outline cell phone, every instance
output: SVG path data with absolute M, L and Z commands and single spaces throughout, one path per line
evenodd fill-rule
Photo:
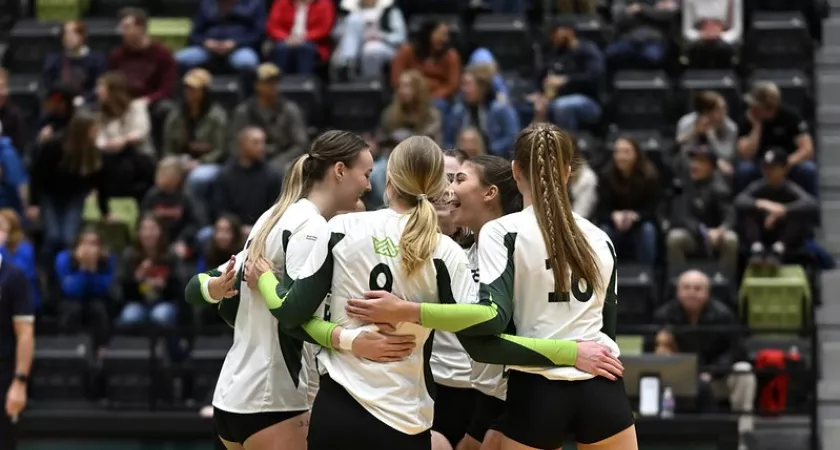
M 661 381 L 659 376 L 655 374 L 645 374 L 640 376 L 639 383 L 639 413 L 643 416 L 659 416 L 660 412 L 661 398 Z

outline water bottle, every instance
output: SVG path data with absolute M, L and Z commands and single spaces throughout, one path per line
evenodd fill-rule
M 674 399 L 673 391 L 671 387 L 665 387 L 663 393 L 660 414 L 662 418 L 673 418 L 675 409 L 675 397 Z

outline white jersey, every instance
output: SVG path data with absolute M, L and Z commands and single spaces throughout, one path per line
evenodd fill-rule
M 613 245 L 605 233 L 586 219 L 575 214 L 576 223 L 594 251 L 600 269 L 604 292 L 594 292 L 585 280 L 571 279 L 571 293 L 556 293 L 554 276 L 549 263 L 545 244 L 532 206 L 520 212 L 508 215 L 485 224 L 481 229 L 479 243 L 479 262 L 482 291 L 488 286 L 495 302 L 513 302 L 513 319 L 516 335 L 525 337 L 577 341 L 595 341 L 609 348 L 616 357 L 620 352 L 614 340 L 602 331 L 604 324 L 603 307 L 608 296 L 613 304 L 617 294 L 615 283 L 616 260 Z M 551 379 L 564 380 L 584 380 L 594 376 L 573 367 L 535 367 L 511 366 L 507 369 L 539 374 Z M 499 292 L 510 291 L 509 284 L 512 275 L 512 299 L 497 298 Z M 495 289 L 497 285 L 505 288 Z
M 330 247 L 317 246 L 302 275 L 312 279 L 312 287 L 324 284 L 314 278 L 330 272 L 322 267 L 332 266 L 331 294 L 328 300 L 332 321 L 350 329 L 364 325 L 346 317 L 345 306 L 347 299 L 362 298 L 365 291 L 384 290 L 411 302 L 473 302 L 476 297 L 476 284 L 473 280 L 465 253 L 451 238 L 441 235 L 431 259 L 410 278 L 403 275 L 398 243 L 409 216 L 384 208 L 378 211 L 344 214 L 333 218 L 319 239 L 332 240 Z M 380 363 L 357 357 L 348 352 L 322 349 L 317 357 L 321 370 L 342 386 L 368 411 L 379 420 L 397 430 L 410 435 L 421 433 L 432 426 L 434 405 L 430 392 L 434 387 L 429 361 L 432 350 L 431 330 L 412 323 L 400 323 L 395 334 L 415 336 L 417 348 L 410 356 L 400 362 Z M 333 264 L 325 264 L 330 258 Z
M 476 361 L 472 361 L 470 377 L 471 385 L 477 390 L 483 394 L 505 400 L 507 388 L 507 380 L 504 376 L 504 366 L 493 364 L 487 364 Z M 467 254 L 474 280 L 480 281 L 480 272 L 478 262 L 478 251 L 477 244 L 474 243 L 467 251 Z
M 302 352 L 302 342 L 279 332 L 278 322 L 268 309 L 265 301 L 258 290 L 253 291 L 243 282 L 240 287 L 240 300 L 234 326 L 234 340 L 223 364 L 213 399 L 213 406 L 228 412 L 246 414 L 269 412 L 300 411 L 308 409 L 307 391 L 312 389 L 313 382 L 310 368 L 314 365 L 312 352 Z M 323 227 L 326 222 L 315 205 L 304 198 L 288 208 L 267 237 L 265 255 L 279 268 L 285 267 L 293 279 L 303 265 L 315 242 L 313 238 L 308 238 L 310 229 Z M 264 213 L 253 226 L 246 249 L 237 256 L 237 272 L 247 257 L 247 248 L 256 233 L 271 214 L 272 208 Z

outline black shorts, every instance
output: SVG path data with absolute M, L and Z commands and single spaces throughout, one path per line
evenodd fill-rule
M 264 429 L 274 425 L 296 417 L 308 411 L 305 410 L 297 411 L 255 413 L 247 414 L 231 413 L 214 407 L 213 419 L 217 433 L 223 440 L 234 443 L 243 444 L 251 436 Z
M 634 424 L 633 410 L 624 389 L 623 378 L 614 382 L 602 377 L 581 381 L 566 381 L 550 380 L 540 375 L 510 371 L 505 411 L 501 419 L 499 430 L 509 438 L 521 444 L 540 449 L 555 449 L 561 447 L 564 442 L 571 439 L 584 444 L 596 443 L 617 434 Z
M 436 390 L 434 412 L 433 430 L 441 434 L 455 447 L 466 434 L 470 420 L 474 412 L 476 402 L 479 392 L 471 388 L 455 388 L 445 386 L 435 383 Z
M 431 431 L 427 430 L 415 435 L 405 434 L 382 422 L 371 414 L 360 404 L 340 385 L 327 375 L 320 378 L 320 386 L 312 408 L 308 438 L 308 450 L 364 449 L 369 450 L 431 450 Z
M 499 429 L 499 421 L 505 411 L 505 401 L 479 392 L 474 411 L 467 429 L 466 434 L 479 442 L 482 442 L 488 430 L 494 429 L 495 430 Z

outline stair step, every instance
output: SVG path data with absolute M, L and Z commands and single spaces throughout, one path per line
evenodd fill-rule
M 820 162 L 819 170 L 820 182 L 820 187 L 835 188 L 840 188 L 840 167 L 824 164 L 823 154 L 821 153 L 819 158 Z M 820 147 L 824 144 L 823 138 L 820 138 Z
M 831 46 L 826 46 L 819 50 L 816 55 L 816 60 L 819 68 L 826 68 L 832 66 L 840 66 L 840 46 L 833 45 Z
M 840 126 L 840 104 L 821 104 L 818 108 L 817 120 L 821 128 L 827 126 Z

